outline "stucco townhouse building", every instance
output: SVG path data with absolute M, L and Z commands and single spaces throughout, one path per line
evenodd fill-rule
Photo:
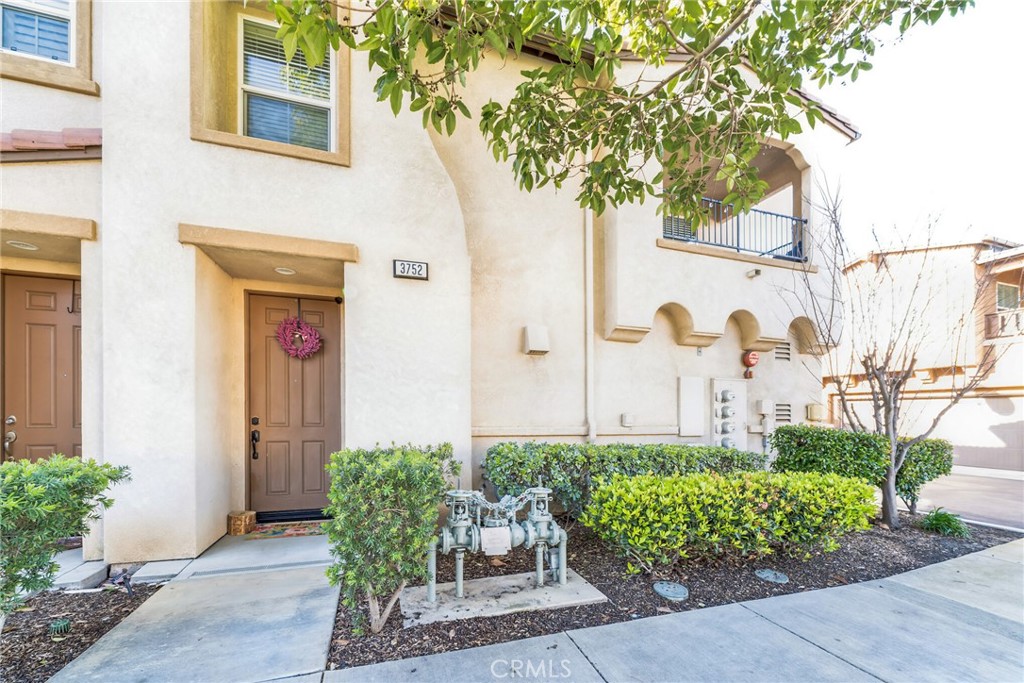
M 507 165 L 496 164 L 472 121 L 448 137 L 423 129 L 418 114 L 397 116 L 377 101 L 364 55 L 342 51 L 294 85 L 268 15 L 254 2 L 91 2 L 87 0 L 0 0 L 3 17 L 0 174 L 3 338 L 4 458 L 39 458 L 57 450 L 130 466 L 133 480 L 115 490 L 116 503 L 85 543 L 87 557 L 113 563 L 194 557 L 224 534 L 229 510 L 251 509 L 270 519 L 315 513 L 326 501 L 325 461 L 333 450 L 386 443 L 451 441 L 464 466 L 463 485 L 479 485 L 481 455 L 500 440 L 714 443 L 761 451 L 774 424 L 823 418 L 818 340 L 792 292 L 805 278 L 818 279 L 809 206 L 815 164 L 840 152 L 858 133 L 837 114 L 826 111 L 827 124 L 784 141 L 766 139 L 757 163 L 772 192 L 757 210 L 739 216 L 719 203 L 725 188 L 707 188 L 716 221 L 697 230 L 680 219 L 660 217 L 651 201 L 594 214 L 577 206 L 573 187 L 520 192 Z M 520 71 L 546 59 L 541 45 L 514 64 L 487 59 L 465 95 L 471 110 L 512 93 Z M 276 338 L 281 322 L 298 317 L 318 332 L 322 347 L 305 359 L 289 356 Z
M 913 436 L 927 431 L 936 415 L 949 405 L 951 393 L 976 378 L 978 382 L 941 420 L 932 436 L 949 440 L 954 446 L 954 465 L 965 474 L 1014 476 L 1024 471 L 1024 314 L 1021 293 L 1024 282 L 1024 246 L 1011 240 L 989 237 L 984 239 L 895 250 L 879 250 L 849 264 L 843 271 L 849 281 L 875 287 L 871 299 L 883 313 L 869 317 L 883 325 L 889 312 L 908 317 L 918 339 L 915 372 L 904 393 L 901 430 Z M 838 353 L 847 352 L 835 369 L 851 381 L 846 393 L 854 409 L 865 419 L 870 417 L 871 395 L 861 367 L 846 361 L 850 350 L 841 346 Z M 827 382 L 831 417 L 837 424 L 844 421 L 835 387 Z M 873 274 L 883 267 L 892 277 L 878 279 Z M 854 324 L 855 315 L 848 315 L 847 324 Z

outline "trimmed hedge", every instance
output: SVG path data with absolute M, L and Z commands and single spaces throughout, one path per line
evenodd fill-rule
M 804 425 L 785 425 L 777 428 L 770 436 L 771 446 L 779 453 L 772 465 L 773 470 L 779 472 L 808 472 L 831 473 L 863 479 L 878 487 L 883 483 L 889 462 L 889 440 L 883 435 Z M 914 512 L 921 488 L 929 481 L 950 473 L 953 459 L 953 447 L 950 442 L 940 439 L 925 439 L 910 449 L 896 479 L 896 492 Z
M 771 446 L 779 453 L 772 464 L 772 470 L 779 472 L 807 472 L 830 473 L 863 479 L 875 485 L 884 480 L 889 460 L 887 439 L 881 435 L 805 425 L 783 425 L 776 428 L 769 437 Z
M 589 502 L 592 482 L 599 478 L 609 478 L 615 474 L 630 475 L 645 474 L 668 475 L 707 472 L 725 473 L 766 469 L 766 458 L 764 454 L 712 446 L 668 444 L 590 444 L 501 442 L 488 449 L 484 463 L 484 475 L 495 487 L 497 495 L 511 494 L 516 495 L 542 481 L 571 516 L 578 517 Z
M 751 472 L 723 476 L 714 474 L 615 476 L 595 489 L 581 521 L 629 560 L 629 569 L 651 571 L 658 566 L 670 566 L 689 557 L 707 557 L 764 555 L 779 551 L 789 554 L 806 553 L 820 546 L 826 552 L 838 549 L 837 539 L 847 532 L 869 528 L 869 516 L 875 514 L 874 490 L 865 482 L 832 474 Z
M 921 489 L 925 483 L 951 473 L 953 461 L 953 445 L 948 441 L 941 439 L 925 439 L 912 447 L 908 452 L 903 465 L 896 477 L 896 492 L 904 501 L 912 513 L 916 513 L 916 508 Z

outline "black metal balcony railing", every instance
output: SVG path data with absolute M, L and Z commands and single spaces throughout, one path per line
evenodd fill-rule
M 999 311 L 985 316 L 985 339 L 991 339 L 1024 335 L 1024 309 L 1019 308 Z
M 803 236 L 806 219 L 754 209 L 746 213 L 736 213 L 733 206 L 714 199 L 704 198 L 702 202 L 704 208 L 709 210 L 710 220 L 705 224 L 695 228 L 691 221 L 675 216 L 666 216 L 663 220 L 663 237 L 669 239 L 709 245 L 762 256 L 797 261 L 806 261 L 803 245 Z

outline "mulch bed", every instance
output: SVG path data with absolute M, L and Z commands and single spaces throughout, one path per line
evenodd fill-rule
M 158 589 L 156 585 L 133 586 L 135 596 L 130 598 L 123 589 L 105 590 L 97 592 L 73 592 L 57 591 L 41 593 L 27 602 L 26 607 L 29 611 L 17 611 L 7 617 L 0 640 L 0 680 L 13 683 L 43 683 L 77 657 L 103 635 L 119 623 Z M 50 636 L 49 625 L 59 619 L 68 619 L 71 623 L 70 631 L 65 634 Z
M 626 575 L 626 562 L 614 556 L 595 535 L 577 523 L 569 532 L 568 565 L 610 598 L 607 603 L 570 608 L 437 623 L 404 629 L 397 605 L 381 634 L 354 635 L 351 611 L 339 605 L 327 668 L 345 668 L 504 642 L 580 628 L 785 594 L 879 579 L 1021 538 L 1018 533 L 971 525 L 971 539 L 949 538 L 915 528 L 909 515 L 904 515 L 901 528 L 893 532 L 878 527 L 843 538 L 841 549 L 828 554 L 816 553 L 808 560 L 772 556 L 744 563 L 687 562 L 667 576 Z M 465 579 L 533 571 L 534 553 L 519 548 L 502 558 L 504 566 L 494 566 L 480 554 L 465 554 Z M 683 582 L 690 590 L 689 600 L 680 604 L 665 600 L 653 592 L 652 582 L 664 578 Z M 454 581 L 454 554 L 438 557 L 438 583 Z M 754 576 L 755 569 L 771 568 L 789 575 L 788 584 L 769 583 Z

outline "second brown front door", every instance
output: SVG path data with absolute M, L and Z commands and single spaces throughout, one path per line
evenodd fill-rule
M 4 275 L 2 284 L 3 296 L 3 407 L 4 459 L 38 459 L 59 453 L 81 457 L 81 306 L 77 280 Z
M 329 481 L 325 468 L 330 454 L 341 448 L 341 305 L 331 301 L 255 295 L 249 296 L 249 403 L 251 428 L 259 431 L 259 441 L 250 440 L 250 509 L 263 513 L 319 510 L 326 506 Z M 296 316 L 316 329 L 323 340 L 320 350 L 306 359 L 291 358 L 281 347 L 276 335 L 281 320 Z

